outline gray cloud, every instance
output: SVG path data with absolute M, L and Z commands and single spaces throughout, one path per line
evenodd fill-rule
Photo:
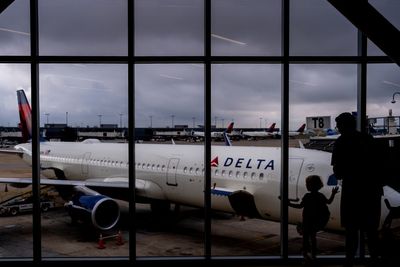
M 65 122 L 65 112 L 69 112 L 69 122 L 73 125 L 98 125 L 100 113 L 103 123 L 118 123 L 122 112 L 124 124 L 127 125 L 127 66 L 110 64 L 43 64 L 40 65 L 41 117 L 42 122 L 47 119 L 44 113 L 50 113 L 49 122 Z M 66 55 L 127 55 L 126 0 L 88 0 L 78 1 L 44 0 L 40 3 L 40 50 L 43 54 Z M 238 127 L 258 127 L 261 117 L 263 123 L 276 122 L 280 127 L 281 105 L 281 64 L 222 64 L 212 66 L 212 122 L 216 116 L 218 127 L 233 119 Z M 191 124 L 194 116 L 197 124 L 203 124 L 204 108 L 204 67 L 200 64 L 148 64 L 136 66 L 136 122 L 138 127 L 148 127 L 152 116 L 153 126 L 170 126 L 173 114 L 175 124 Z M 212 2 L 213 31 L 212 45 L 212 55 L 281 55 L 280 0 L 217 0 Z M 135 27 L 136 53 L 140 55 L 203 55 L 203 0 L 138 0 L 135 7 Z M 334 116 L 343 111 L 352 111 L 356 109 L 357 68 L 356 64 L 293 64 L 290 69 L 290 128 L 296 128 L 308 116 L 325 115 Z M 291 55 L 355 55 L 357 32 L 343 17 L 326 2 L 317 0 L 300 0 L 291 2 L 291 26 Z M 394 115 L 400 114 L 400 103 L 390 104 L 392 94 L 400 89 L 395 84 L 400 84 L 398 66 L 391 64 L 371 64 L 368 68 L 368 116 L 385 116 L 391 108 Z M 29 1 L 15 1 L 0 17 L 0 27 L 12 31 L 0 31 L 0 55 L 28 54 L 29 50 L 29 36 L 17 32 L 29 33 Z M 30 92 L 30 80 L 29 66 L 22 64 L 0 64 L 0 125 L 16 125 L 18 118 L 15 91 L 21 87 Z M 395 16 L 390 16 L 393 21 L 400 22 Z M 380 53 L 375 48 L 372 53 Z

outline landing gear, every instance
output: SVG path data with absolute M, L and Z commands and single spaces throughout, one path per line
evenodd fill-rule
M 155 200 L 150 203 L 151 207 L 151 211 L 155 214 L 160 215 L 165 215 L 169 213 L 171 208 L 171 203 L 166 201 L 156 200 Z

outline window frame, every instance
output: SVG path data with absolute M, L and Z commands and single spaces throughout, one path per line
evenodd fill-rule
M 356 64 L 358 68 L 357 78 L 358 86 L 357 112 L 358 128 L 365 130 L 367 81 L 367 64 L 393 63 L 387 56 L 367 56 L 367 39 L 362 33 L 358 32 L 358 56 L 290 56 L 289 51 L 290 12 L 289 10 L 290 0 L 281 0 L 282 6 L 281 20 L 282 50 L 281 56 L 211 56 L 211 0 L 204 0 L 204 56 L 135 56 L 134 51 L 135 40 L 134 33 L 134 0 L 128 0 L 128 56 L 39 56 L 38 23 L 38 0 L 30 0 L 30 16 L 31 48 L 30 55 L 24 56 L 14 56 L 0 55 L 0 64 L 13 63 L 29 64 L 31 69 L 32 143 L 32 187 L 34 199 L 33 206 L 33 256 L 32 261 L 25 259 L 6 259 L 6 261 L 21 264 L 43 264 L 47 262 L 64 262 L 64 258 L 42 258 L 40 195 L 39 112 L 39 64 L 89 63 L 96 64 L 124 64 L 128 66 L 129 144 L 129 162 L 135 162 L 135 95 L 135 76 L 134 69 L 137 64 L 184 64 L 191 63 L 204 65 L 204 123 L 205 127 L 204 162 L 211 162 L 211 126 L 212 122 L 211 113 L 211 64 L 278 64 L 282 65 L 281 110 L 282 132 L 281 147 L 281 193 L 282 197 L 281 206 L 281 252 L 279 256 L 251 257 L 243 257 L 237 256 L 225 257 L 211 256 L 211 180 L 206 178 L 211 176 L 211 166 L 208 164 L 204 166 L 204 244 L 204 257 L 175 257 L 166 259 L 161 257 L 147 258 L 137 257 L 136 253 L 135 212 L 135 194 L 130 194 L 129 205 L 129 218 L 131 227 L 129 233 L 129 256 L 125 258 L 109 258 L 100 260 L 95 258 L 76 258 L 67 260 L 68 264 L 75 263 L 79 264 L 113 262 L 120 264 L 164 264 L 176 262 L 218 264 L 230 264 L 244 261 L 248 264 L 255 264 L 276 263 L 280 264 L 301 263 L 301 257 L 293 257 L 288 254 L 288 181 L 282 177 L 288 177 L 289 161 L 288 151 L 289 143 L 289 73 L 289 64 Z M 129 172 L 129 188 L 131 192 L 135 192 L 135 164 L 129 164 L 128 168 Z M 345 257 L 327 256 L 321 259 L 332 262 L 338 262 Z

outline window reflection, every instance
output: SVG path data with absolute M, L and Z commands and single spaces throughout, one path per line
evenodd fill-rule
M 290 2 L 290 9 L 291 13 L 290 22 L 290 54 L 298 56 L 308 55 L 312 56 L 323 55 L 332 55 L 336 56 L 353 55 L 357 55 L 357 29 L 327 1 L 311 0 L 296 0 Z
M 135 160 L 149 161 L 149 164 L 157 164 L 159 170 L 150 174 L 146 168 L 136 168 L 136 178 L 139 183 L 146 183 L 146 187 L 138 191 L 137 198 L 141 199 L 140 203 L 136 203 L 136 248 L 138 257 L 187 256 L 200 256 L 204 254 L 204 243 L 202 237 L 204 233 L 204 220 L 203 216 L 204 198 L 204 173 L 199 169 L 204 167 L 204 150 L 203 143 L 198 141 L 204 137 L 204 128 L 192 125 L 194 120 L 199 124 L 203 124 L 204 94 L 203 81 L 204 70 L 202 65 L 196 64 L 141 64 L 135 66 L 135 109 L 136 133 L 146 133 L 142 136 L 138 135 L 135 146 Z M 149 249 L 148 243 L 156 244 L 155 249 Z M 195 130 L 199 135 L 193 136 Z
M 217 0 L 212 2 L 212 54 L 218 56 L 277 56 L 281 54 L 280 49 L 281 32 L 280 29 L 281 22 L 280 18 L 281 4 L 279 0 L 266 1 L 260 0 L 249 0 L 245 2 L 238 0 Z
M 217 128 L 212 132 L 220 132 L 224 131 L 229 122 L 234 122 L 233 130 L 228 135 L 231 140 L 232 146 L 227 146 L 224 141 L 216 135 L 212 138 L 211 159 L 218 159 L 218 166 L 212 165 L 211 183 L 216 188 L 211 195 L 212 207 L 220 212 L 212 215 L 212 255 L 219 256 L 269 256 L 280 254 L 275 248 L 280 248 L 280 224 L 271 220 L 279 220 L 280 214 L 278 197 L 280 185 L 279 180 L 267 179 L 261 180 L 262 173 L 276 173 L 276 177 L 280 177 L 280 140 L 266 135 L 269 125 L 275 123 L 280 126 L 280 112 L 281 104 L 280 85 L 281 65 L 257 64 L 214 64 L 212 68 L 212 119 Z
M 374 127 L 387 133 L 395 131 L 396 133 L 396 129 L 389 130 L 386 126 L 388 126 L 387 121 L 385 123 L 385 119 L 389 116 L 399 116 L 400 112 L 400 101 L 399 95 L 395 93 L 400 91 L 399 69 L 397 65 L 391 64 L 372 64 L 368 66 L 368 83 L 367 115 Z M 393 96 L 396 102 L 392 104 Z M 376 121 L 372 119 L 376 117 Z
M 203 8 L 204 4 L 202 0 L 136 0 L 135 5 L 135 54 L 143 56 L 147 55 L 156 56 L 195 56 L 202 55 L 204 50 L 203 29 Z
M 13 2 L 0 13 L 0 55 L 30 55 L 30 38 L 29 15 L 29 1 L 23 0 L 19 0 Z
M 400 20 L 398 14 L 399 8 L 400 10 L 399 2 L 395 0 L 387 0 L 383 1 L 377 0 L 369 0 L 369 3 L 381 14 L 394 26 L 398 29 L 400 29 Z M 374 43 L 369 40 L 368 41 L 368 55 L 373 56 L 384 56 L 385 54 L 382 50 L 377 47 Z
M 39 76 L 40 80 L 40 93 L 41 137 L 46 140 L 39 143 L 42 185 L 46 184 L 47 179 L 71 181 L 75 186 L 57 186 L 42 196 L 46 198 L 52 197 L 56 207 L 47 213 L 42 213 L 42 253 L 44 257 L 91 257 L 103 255 L 112 256 L 128 256 L 129 247 L 128 243 L 120 241 L 129 237 L 129 228 L 126 224 L 128 201 L 126 192 L 119 186 L 110 189 L 109 185 L 113 184 L 116 180 L 122 184 L 128 180 L 128 167 L 120 163 L 128 161 L 127 144 L 119 133 L 124 133 L 122 125 L 127 125 L 127 121 L 122 119 L 118 114 L 127 114 L 127 66 L 111 64 L 41 64 Z M 93 247 L 114 248 L 111 250 L 92 250 L 84 249 L 80 246 L 79 239 L 93 240 Z M 104 186 L 76 185 L 77 181 L 95 181 Z M 151 168 L 149 164 L 142 164 L 147 169 Z M 69 245 L 73 243 L 74 251 L 70 250 Z M 117 238 L 119 243 L 111 242 Z
M 113 67 L 114 59 L 92 59 L 99 64 L 40 64 L 40 126 L 63 123 L 80 129 L 79 142 L 94 134 L 84 128 L 101 128 L 104 123 L 127 127 L 127 65 Z M 137 177 L 154 178 L 154 172 L 163 172 L 163 185 L 168 184 L 168 193 L 175 197 L 180 193 L 191 203 L 190 207 L 174 206 L 175 211 L 182 210 L 179 219 L 163 212 L 173 209 L 168 203 L 153 201 L 151 205 L 137 203 L 136 245 L 138 256 L 192 256 L 203 255 L 204 215 L 201 209 L 195 208 L 203 205 L 204 176 L 203 150 L 194 148 L 198 162 L 176 162 L 177 152 L 171 159 L 152 161 L 142 157 L 135 165 Z M 197 64 L 155 64 L 138 65 L 135 71 L 135 118 L 136 128 L 152 136 L 157 127 L 172 130 L 179 126 L 200 132 L 200 136 L 183 142 L 171 138 L 171 132 L 156 140 L 135 140 L 146 144 L 162 142 L 169 146 L 177 145 L 201 147 L 204 119 L 204 104 L 204 66 Z M 40 55 L 70 55 L 127 56 L 126 1 L 92 0 L 78 1 L 39 1 Z M 318 64 L 292 65 L 290 71 L 290 129 L 295 130 L 306 120 L 306 131 L 299 137 L 290 136 L 290 147 L 320 149 L 311 146 L 311 138 L 328 134 L 327 124 L 332 129 L 334 116 L 343 111 L 357 111 L 356 92 L 357 69 L 355 65 Z M 215 128 L 223 130 L 230 120 L 235 122 L 235 128 L 265 129 L 273 121 L 280 125 L 281 98 L 280 65 L 258 64 L 252 67 L 247 60 L 244 64 L 222 64 L 213 66 L 212 83 L 212 121 Z M 244 56 L 280 55 L 280 16 L 280 0 L 258 1 L 212 0 L 212 55 Z M 164 56 L 169 55 L 203 55 L 204 2 L 199 0 L 137 1 L 135 5 L 136 55 Z M 291 0 L 291 55 L 357 55 L 356 29 L 325 2 L 314 0 Z M 237 209 L 232 208 L 228 213 L 212 213 L 212 255 L 279 255 L 280 224 L 243 216 L 232 216 Z M 69 217 L 64 216 L 63 202 L 57 209 L 42 209 L 42 253 L 44 257 L 63 256 L 127 256 L 129 248 L 125 245 L 124 250 L 86 250 L 87 244 L 81 240 L 94 240 L 94 247 L 100 246 L 99 234 L 73 227 Z M 268 188 L 257 192 L 263 197 L 255 204 L 267 217 L 278 213 L 280 201 L 275 197 L 280 187 L 280 173 L 263 172 L 258 174 L 253 170 L 226 168 L 227 162 L 220 159 L 219 165 L 212 173 L 224 181 L 213 182 L 213 205 L 221 203 L 215 201 L 224 188 L 234 184 L 237 191 L 256 191 L 261 183 L 268 183 Z M 373 119 L 398 113 L 397 103 L 389 103 L 399 84 L 397 68 L 389 64 L 368 65 L 368 100 L 367 113 L 374 126 L 385 125 L 385 120 Z M 0 61 L 7 62 L 11 61 L 1 55 L 29 55 L 29 1 L 17 0 L 0 15 Z M 24 88 L 30 101 L 29 65 L 4 64 L 0 65 L 0 130 L 7 129 L 8 137 L 18 130 L 18 110 L 10 111 L 15 105 L 15 89 Z M 28 213 L 1 217 L 1 233 L 6 245 L 2 246 L 2 257 L 32 257 L 32 214 Z M 107 156 L 97 157 L 72 150 L 68 155 L 50 154 L 41 156 L 41 163 L 79 164 L 78 170 L 89 175 L 89 164 L 104 169 L 128 168 L 127 160 L 114 159 Z M 289 153 L 289 197 L 298 201 L 305 192 L 301 178 L 304 173 L 318 172 L 314 162 L 306 162 L 300 149 L 299 154 Z M 31 167 L 18 158 L 0 154 L 0 172 L 10 177 L 31 177 Z M 326 255 L 343 254 L 343 236 L 322 232 L 319 237 L 329 242 L 320 243 L 320 250 Z M 291 213 L 289 232 L 289 255 L 300 255 L 301 241 L 295 225 L 300 220 L 301 211 Z M 382 1 L 369 1 L 397 27 L 395 0 Z M 250 136 L 236 140 L 232 133 L 233 146 L 239 145 L 266 148 L 263 143 Z M 311 127 L 306 118 L 316 117 L 332 118 L 323 127 Z M 25 189 L 6 187 L 3 183 L 0 188 L 2 201 L 11 192 L 25 193 Z M 148 250 L 155 232 L 164 235 L 161 242 L 157 239 L 157 249 Z M 52 236 L 63 236 L 72 242 L 56 244 Z M 225 145 L 219 140 L 213 140 L 213 153 Z M 368 55 L 384 55 L 371 45 Z M 280 140 L 270 139 L 268 146 L 280 147 Z M 45 129 L 46 138 L 58 139 L 49 129 Z M 332 183 L 326 181 L 323 191 L 326 196 Z M 47 198 L 60 193 L 46 188 Z M 241 184 L 245 178 L 253 184 L 253 188 Z M 35 59 L 26 57 L 21 60 L 37 64 Z M 322 150 L 327 151 L 332 148 L 330 144 L 322 146 Z M 64 254 L 57 249 L 58 244 L 67 250 Z M 94 108 L 104 108 L 108 112 L 90 110 Z M 2 147 L 8 143 L 1 134 Z M 243 242 L 243 237 L 251 239 L 251 244 Z M 183 180 L 195 185 L 184 187 Z M 338 222 L 337 216 L 332 216 L 331 223 Z M 97 97 L 87 98 L 93 90 Z M 175 172 L 184 176 L 176 176 L 166 174 Z M 137 151 L 139 156 L 150 150 Z M 395 119 L 395 131 L 400 120 Z M 128 230 L 132 225 L 121 225 Z M 50 167 L 47 171 L 57 175 Z M 149 211 L 162 211 L 155 215 Z M 49 58 L 53 62 L 61 58 Z M 337 213 L 337 205 L 331 211 Z
M 27 154 L 23 160 L 16 151 L 16 146 L 23 143 L 29 148 L 29 144 L 26 144 L 27 140 L 23 140 L 20 124 L 19 109 L 17 97 L 17 90 L 22 89 L 26 90 L 27 100 L 30 103 L 30 72 L 29 65 L 23 64 L 0 64 L 0 92 L 1 96 L 0 101 L 0 150 L 9 152 L 4 152 L 0 153 L 0 229 L 2 240 L 0 257 L 32 258 L 33 254 L 32 239 L 32 189 L 31 185 L 32 169 Z M 31 127 L 26 124 L 26 131 L 31 131 Z M 3 183 L 5 178 L 11 183 Z M 18 182 L 19 179 L 23 180 Z
M 337 134 L 334 129 L 336 125 L 334 120 L 341 112 L 357 112 L 357 65 L 330 65 L 318 64 L 316 65 L 291 65 L 290 70 L 291 75 L 289 79 L 290 91 L 290 115 L 289 120 L 290 124 L 289 155 L 289 198 L 293 204 L 299 204 L 303 197 L 307 192 L 305 178 L 311 175 L 319 175 L 324 186 L 319 191 L 329 199 L 333 185 L 328 183 L 328 179 L 333 173 L 331 165 L 331 156 L 332 146 Z M 317 237 L 318 255 L 343 255 L 344 238 L 340 224 L 339 206 L 340 194 L 329 207 L 331 216 L 325 231 L 318 232 Z M 299 225 L 302 221 L 302 209 L 289 208 L 289 250 L 291 254 L 301 255 L 302 242 L 301 229 Z M 306 125 L 304 132 L 295 132 L 302 123 Z M 332 234 L 329 230 L 335 229 L 339 234 Z
M 61 55 L 84 56 L 116 56 L 127 55 L 127 2 L 123 0 L 62 0 L 38 0 L 39 8 L 39 46 L 41 55 Z

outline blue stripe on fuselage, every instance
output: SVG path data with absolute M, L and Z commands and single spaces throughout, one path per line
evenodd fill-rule
M 231 192 L 226 191 L 215 189 L 211 189 L 211 194 L 223 196 L 229 196 L 233 193 Z

